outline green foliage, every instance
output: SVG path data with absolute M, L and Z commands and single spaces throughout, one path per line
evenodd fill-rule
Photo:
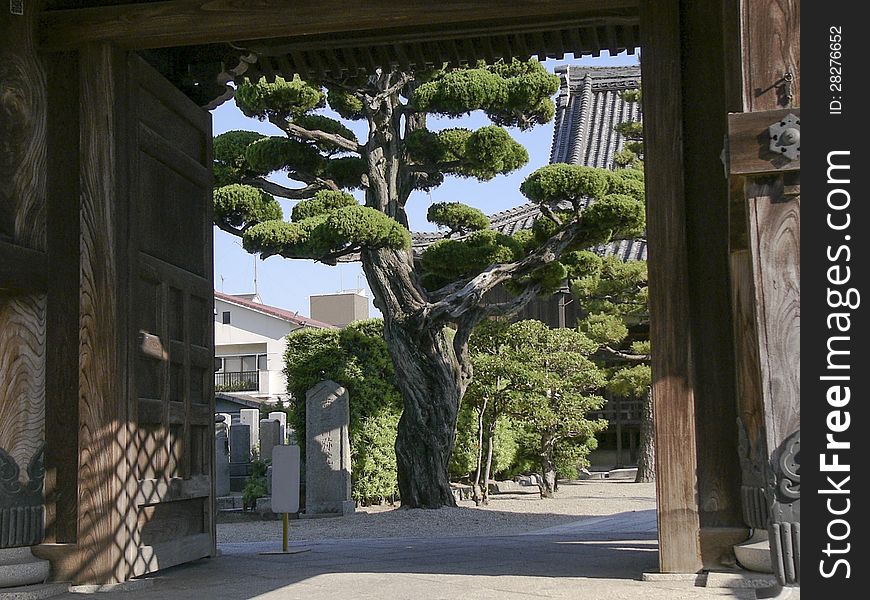
M 416 88 L 412 96 L 412 106 L 418 110 L 455 117 L 482 109 L 495 124 L 527 129 L 537 124 L 545 123 L 552 119 L 555 109 L 550 97 L 558 91 L 559 79 L 545 70 L 537 60 L 522 61 L 514 60 L 509 63 L 501 62 L 491 65 L 480 65 L 476 68 L 444 70 Z
M 327 102 L 331 108 L 343 118 L 350 120 L 358 120 L 364 118 L 363 105 L 362 101 L 346 91 L 338 88 L 328 88 L 327 93 Z
M 551 329 L 541 322 L 529 320 L 511 324 L 495 321 L 486 321 L 480 324 L 472 337 L 470 347 L 476 377 L 468 388 L 463 407 L 472 413 L 472 417 L 465 415 L 465 429 L 470 426 L 476 431 L 475 411 L 486 407 L 485 422 L 499 424 L 503 419 L 509 427 L 511 439 L 502 441 L 511 445 L 512 462 L 507 466 L 500 464 L 493 470 L 507 473 L 526 472 L 539 466 L 540 453 L 545 440 L 559 441 L 555 448 L 563 448 L 563 455 L 570 456 L 574 465 L 581 465 L 594 445 L 594 434 L 605 426 L 604 421 L 591 421 L 586 417 L 590 411 L 600 408 L 604 400 L 595 393 L 604 383 L 604 373 L 587 357 L 598 348 L 598 344 L 579 331 L 567 329 Z M 476 437 L 472 443 L 465 439 L 462 447 L 463 457 L 457 458 L 456 471 L 467 469 L 469 452 L 476 458 Z M 496 441 L 500 434 L 497 427 Z
M 259 252 L 264 256 L 279 255 L 291 258 L 304 258 L 319 259 L 328 254 L 356 247 L 406 249 L 410 247 L 411 240 L 409 231 L 400 224 L 380 211 L 354 203 L 350 205 L 343 206 L 310 216 L 297 222 L 267 221 L 250 228 L 244 234 L 244 248 L 251 252 Z
M 637 88 L 638 89 L 625 90 L 620 93 L 621 99 L 629 103 L 640 103 L 642 100 L 642 96 L 641 89 Z
M 245 151 L 250 144 L 263 138 L 262 134 L 246 131 L 229 131 L 215 137 L 213 141 L 215 186 L 219 187 L 235 183 L 241 183 L 244 179 L 264 174 L 252 167 L 245 159 Z
M 621 239 L 630 238 L 642 235 L 645 230 L 645 206 L 643 202 L 630 196 L 618 194 L 611 194 L 591 204 L 583 210 L 582 216 L 584 228 L 573 244 L 572 249 L 584 249 L 608 242 L 614 239 Z
M 442 227 L 446 228 L 452 232 L 464 233 L 487 229 L 490 223 L 486 215 L 480 210 L 458 202 L 441 202 L 430 205 L 427 213 L 427 220 Z
M 363 176 L 367 170 L 367 165 L 365 161 L 359 157 L 349 156 L 344 156 L 331 159 L 323 162 L 320 169 L 316 173 L 317 176 L 331 180 L 339 187 L 345 189 L 360 189 Z
M 242 492 L 243 504 L 243 509 L 253 509 L 256 505 L 256 500 L 268 494 L 266 477 L 267 463 L 255 457 L 251 464 L 251 473 L 248 477 Z
M 428 289 L 434 289 L 455 280 L 476 275 L 491 264 L 509 262 L 517 259 L 524 253 L 521 245 L 513 238 L 489 229 L 473 232 L 465 238 L 457 240 L 445 239 L 437 241 L 428 247 L 421 256 L 420 263 L 421 280 Z
M 630 349 L 631 353 L 638 355 L 647 355 L 651 354 L 651 344 L 649 340 L 639 340 L 634 342 L 630 345 Z
M 383 336 L 383 324 L 381 320 L 372 319 L 353 323 L 341 330 L 331 329 L 303 329 L 288 335 L 285 358 L 288 389 L 292 395 L 289 424 L 295 429 L 299 440 L 305 440 L 305 392 L 322 380 L 331 379 L 346 388 L 349 394 L 352 473 L 352 490 L 354 499 L 364 504 L 397 496 L 396 465 L 394 448 L 397 424 L 401 409 L 401 397 L 395 384 L 395 374 Z
M 640 172 L 633 169 L 623 169 L 611 173 L 609 178 L 608 195 L 615 195 L 628 196 L 643 204 L 645 197 L 643 178 L 638 179 L 634 174 Z
M 499 174 L 507 174 L 527 164 L 529 157 L 525 148 L 513 139 L 507 131 L 497 126 L 487 126 L 474 131 L 462 128 L 449 128 L 436 133 L 425 129 L 417 129 L 410 133 L 405 140 L 406 148 L 409 156 L 414 162 L 442 172 L 482 180 L 489 180 Z
M 553 204 L 563 200 L 570 200 L 575 201 L 584 198 L 601 198 L 608 192 L 610 184 L 610 177 L 608 172 L 604 170 L 580 165 L 572 165 L 561 163 L 557 163 L 542 167 L 531 174 L 522 184 L 520 190 L 530 201 L 542 204 Z
M 651 367 L 647 364 L 641 364 L 629 367 L 624 367 L 616 371 L 607 384 L 607 390 L 618 396 L 634 398 L 641 398 L 645 396 L 652 383 Z
M 282 170 L 299 170 L 310 173 L 318 171 L 324 161 L 316 147 L 287 137 L 272 136 L 263 138 L 249 145 L 246 150 L 245 157 L 248 164 L 255 170 L 266 173 Z
M 321 190 L 316 193 L 313 198 L 300 201 L 293 207 L 291 215 L 292 221 L 297 222 L 316 216 L 324 214 L 339 208 L 358 205 L 359 203 L 352 195 L 345 192 L 329 190 Z
M 216 189 L 213 194 L 214 214 L 215 223 L 236 228 L 252 225 L 263 222 L 282 218 L 282 210 L 279 204 L 272 196 L 261 190 L 247 185 L 239 184 L 232 184 Z
M 452 479 L 464 479 L 474 477 L 478 452 L 477 419 L 477 412 L 470 402 L 462 402 L 457 421 L 456 441 L 451 458 L 449 472 Z M 491 470 L 491 475 L 497 478 L 512 469 L 515 465 L 519 447 L 513 422 L 506 417 L 498 420 L 495 427 L 493 443 L 493 458 Z M 484 462 L 486 459 L 486 447 L 484 447 Z
M 613 128 L 628 139 L 636 140 L 643 138 L 643 126 L 641 122 L 635 121 L 630 121 L 626 122 L 620 123 Z
M 602 345 L 610 345 L 620 343 L 628 334 L 628 330 L 623 320 L 618 315 L 595 313 L 588 316 L 580 321 L 579 325 L 581 330 L 591 339 Z
M 289 81 L 281 77 L 276 77 L 274 82 L 270 83 L 265 78 L 261 78 L 257 83 L 253 83 L 246 79 L 244 83 L 237 88 L 235 94 L 236 104 L 245 115 L 263 120 L 274 118 L 299 117 L 312 110 L 324 106 L 325 97 L 319 88 L 300 79 L 297 74 Z

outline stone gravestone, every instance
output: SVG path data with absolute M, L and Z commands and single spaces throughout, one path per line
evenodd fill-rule
M 232 415 L 229 413 L 217 413 L 217 414 L 222 416 L 225 418 L 224 422 L 228 428 L 232 426 Z
M 250 429 L 250 451 L 253 452 L 256 448 L 259 441 L 259 431 L 260 413 L 258 409 L 240 409 L 240 424 L 247 425 Z
M 269 413 L 268 417 L 269 419 L 278 421 L 280 424 L 280 444 L 282 445 L 287 444 L 287 414 L 282 411 L 274 411 Z
M 215 495 L 218 497 L 227 496 L 230 492 L 230 481 L 229 450 L 228 429 L 226 421 L 217 421 L 217 419 L 225 419 L 225 415 L 217 415 L 216 420 L 215 447 Z
M 229 466 L 230 472 L 230 491 L 239 492 L 243 490 L 248 476 L 251 469 L 251 458 L 250 429 L 248 425 L 240 424 L 236 424 L 230 428 L 230 462 Z
M 323 514 L 349 514 L 354 512 L 355 504 L 351 497 L 351 475 L 349 429 L 349 400 L 347 391 L 335 382 L 327 380 L 311 388 L 306 395 L 306 515 Z
M 250 463 L 251 459 L 250 428 L 248 425 L 237 425 L 230 428 L 230 463 Z
M 264 419 L 259 422 L 260 448 L 260 459 L 264 461 L 272 459 L 272 452 L 274 447 L 281 444 L 280 435 L 280 423 L 276 420 Z

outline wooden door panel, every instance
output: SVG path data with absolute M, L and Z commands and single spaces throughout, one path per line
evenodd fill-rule
M 137 121 L 129 128 L 137 138 L 131 159 L 134 175 L 131 225 L 132 276 L 138 282 L 131 306 L 135 340 L 131 410 L 138 425 L 133 447 L 139 491 L 136 497 L 136 555 L 132 560 L 134 577 L 214 553 L 213 496 L 213 375 L 213 311 L 210 147 L 211 129 L 210 116 L 194 105 L 140 59 L 131 58 L 133 101 Z

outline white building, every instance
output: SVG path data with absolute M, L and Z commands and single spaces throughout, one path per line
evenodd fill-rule
M 332 328 L 333 326 L 283 309 L 263 304 L 257 294 L 231 295 L 215 291 L 215 391 L 227 395 L 238 394 L 268 402 L 287 398 L 287 382 L 283 372 L 286 337 L 290 332 L 303 328 Z

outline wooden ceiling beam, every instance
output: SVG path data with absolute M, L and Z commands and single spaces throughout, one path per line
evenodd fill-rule
M 253 40 L 385 30 L 406 30 L 411 33 L 442 28 L 474 34 L 500 23 L 519 22 L 532 27 L 540 20 L 614 17 L 620 19 L 637 17 L 639 0 L 487 0 L 443 0 L 437 3 L 426 0 L 368 0 L 364 3 L 349 3 L 345 0 L 322 0 L 315 2 L 304 0 L 265 0 L 255 3 L 241 3 L 230 0 L 168 0 L 160 2 L 126 4 L 88 8 L 44 11 L 41 16 L 39 32 L 41 47 L 47 51 L 78 48 L 93 42 L 111 42 L 123 48 L 141 49 Z

